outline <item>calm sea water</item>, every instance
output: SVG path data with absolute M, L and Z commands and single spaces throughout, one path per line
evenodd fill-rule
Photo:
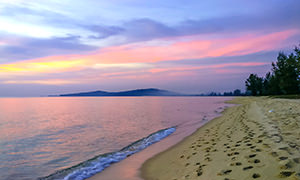
M 185 126 L 199 127 L 212 117 L 217 113 L 223 110 L 226 105 L 223 102 L 229 98 L 199 97 L 52 97 L 46 98 L 0 98 L 0 180 L 20 180 L 35 179 L 53 174 L 57 171 L 71 167 L 99 155 L 111 152 L 116 152 L 112 158 L 123 156 L 121 149 L 132 143 L 150 135 L 155 132 L 159 132 L 124 150 L 126 152 L 138 149 L 157 141 L 173 132 L 172 126 L 178 128 Z M 107 156 L 105 156 L 105 164 L 107 161 Z M 102 161 L 104 156 L 100 156 Z M 158 131 L 167 128 L 167 130 Z

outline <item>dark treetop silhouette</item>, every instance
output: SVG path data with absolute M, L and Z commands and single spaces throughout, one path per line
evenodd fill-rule
M 259 95 L 280 95 L 299 94 L 300 92 L 300 49 L 296 46 L 293 52 L 287 55 L 283 52 L 279 52 L 276 62 L 272 62 L 272 67 L 271 71 L 266 74 L 265 78 L 259 77 L 255 74 L 250 74 L 248 78 L 245 82 L 246 88 L 249 93 L 254 96 Z

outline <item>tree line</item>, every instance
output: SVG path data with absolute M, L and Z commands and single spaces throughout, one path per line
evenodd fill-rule
M 248 78 L 245 82 L 246 88 L 246 94 L 250 94 L 254 96 L 265 95 L 281 95 L 300 94 L 300 51 L 299 47 L 296 46 L 291 53 L 287 55 L 283 52 L 279 52 L 276 62 L 272 62 L 272 67 L 271 71 L 266 74 L 265 77 L 260 77 L 256 74 L 250 74 Z
M 242 93 L 240 89 L 235 89 L 234 91 L 224 92 L 223 93 L 217 92 L 211 92 L 204 94 L 204 93 L 197 95 L 200 96 L 244 96 L 247 94 Z

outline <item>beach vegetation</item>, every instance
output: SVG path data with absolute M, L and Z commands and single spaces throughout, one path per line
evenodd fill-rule
M 250 74 L 248 78 L 245 83 L 246 85 L 247 92 L 248 91 L 250 91 L 252 95 L 256 96 L 257 95 L 262 95 L 263 83 L 263 78 L 257 76 L 259 75 L 255 74 Z
M 236 89 L 235 91 L 234 89 L 233 95 L 236 96 L 241 96 L 242 94 L 240 89 Z
M 266 74 L 265 77 L 260 77 L 256 74 L 250 74 L 248 78 L 245 82 L 247 92 L 254 96 L 261 95 L 281 95 L 300 94 L 300 48 L 296 46 L 293 51 L 288 55 L 283 52 L 279 52 L 277 57 L 277 61 L 272 62 L 272 67 L 271 71 Z

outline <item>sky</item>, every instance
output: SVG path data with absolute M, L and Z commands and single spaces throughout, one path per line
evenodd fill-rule
M 275 61 L 279 51 L 288 52 L 300 43 L 300 0 L 255 0 L 249 1 L 229 0 L 225 1 L 217 0 L 191 0 L 187 1 L 175 0 L 113 0 L 107 1 L 83 0 L 0 0 L 0 96 L 40 96 L 55 94 L 98 90 L 115 91 L 142 88 L 160 88 L 185 93 L 204 93 L 212 91 L 221 92 L 237 89 L 245 90 L 245 80 L 251 72 L 263 76 L 271 67 L 271 62 Z

